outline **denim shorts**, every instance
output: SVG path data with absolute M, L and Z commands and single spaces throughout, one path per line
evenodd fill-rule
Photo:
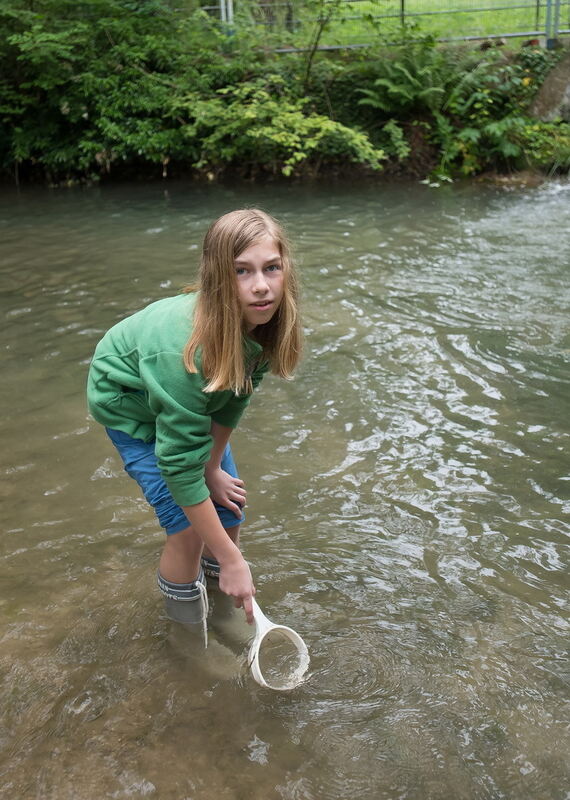
M 124 463 L 125 470 L 139 485 L 147 501 L 153 508 L 160 524 L 168 535 L 175 534 L 188 527 L 190 523 L 181 507 L 176 504 L 160 473 L 155 453 L 155 441 L 147 442 L 134 438 L 123 432 L 106 428 L 106 432 L 118 451 Z M 234 527 L 245 520 L 244 514 L 239 518 L 230 510 L 214 502 L 221 523 L 224 528 Z M 221 461 L 221 468 L 233 477 L 239 477 L 232 455 L 230 446 L 228 443 Z

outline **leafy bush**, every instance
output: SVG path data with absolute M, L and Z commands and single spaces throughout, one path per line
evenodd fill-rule
M 383 153 L 371 144 L 366 134 L 307 109 L 308 102 L 276 76 L 260 80 L 265 56 L 262 50 L 252 51 L 249 31 L 231 37 L 202 10 L 180 16 L 164 2 L 130 3 L 119 0 L 87 0 L 73 4 L 56 0 L 36 4 L 36 11 L 14 16 L 6 1 L 0 3 L 0 19 L 13 29 L 0 43 L 1 60 L 12 65 L 13 79 L 0 83 L 0 114 L 9 133 L 0 140 L 0 157 L 5 167 L 12 165 L 41 168 L 51 178 L 104 173 L 124 163 L 160 164 L 165 172 L 171 162 L 213 173 L 237 166 L 246 173 L 265 171 L 293 176 L 305 170 L 316 173 L 323 163 L 340 165 L 344 160 L 378 170 Z M 60 16 L 63 8 L 71 12 L 65 23 Z
M 185 111 L 192 120 L 185 128 L 185 134 L 200 147 L 200 158 L 194 164 L 196 168 L 214 172 L 226 166 L 239 166 L 243 172 L 268 171 L 273 174 L 280 172 L 286 176 L 297 174 L 300 168 L 317 174 L 323 161 L 329 164 L 341 164 L 346 160 L 378 170 L 384 155 L 382 151 L 373 147 L 365 134 L 334 121 L 323 115 L 305 112 L 306 100 L 291 99 L 284 91 L 284 82 L 279 76 L 273 75 L 253 82 L 218 90 L 217 97 L 206 99 L 190 95 L 180 106 L 180 111 Z
M 371 87 L 364 87 L 359 90 L 363 96 L 359 101 L 359 105 L 368 105 L 389 114 L 398 114 L 400 118 L 413 116 L 426 111 L 430 112 L 439 109 L 445 100 L 447 83 L 454 78 L 450 72 L 444 51 L 437 49 L 434 41 L 429 39 L 419 42 L 411 42 L 404 47 L 395 49 L 390 55 L 381 62 L 381 75 L 374 80 Z
M 570 124 L 562 122 L 538 122 L 534 120 L 526 120 L 524 126 L 517 131 L 513 137 L 516 144 L 520 147 L 523 163 L 529 166 L 553 172 L 562 170 L 566 171 L 570 169 Z
M 456 170 L 467 176 L 489 168 L 517 168 L 521 163 L 538 162 L 527 154 L 525 132 L 531 123 L 524 115 L 539 85 L 558 57 L 533 50 L 523 50 L 515 57 L 491 51 L 465 71 L 449 93 L 440 113 L 434 115 L 434 135 L 441 152 L 439 174 L 452 174 Z

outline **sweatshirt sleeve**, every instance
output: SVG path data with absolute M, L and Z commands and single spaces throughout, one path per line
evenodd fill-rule
M 237 396 L 235 395 L 220 409 L 212 414 L 212 419 L 219 424 L 231 428 L 235 428 L 248 405 L 251 398 L 251 393 Z M 270 367 L 266 360 L 256 365 L 252 374 L 252 382 L 253 390 L 255 390 Z
M 155 450 L 160 471 L 176 503 L 183 506 L 197 504 L 210 497 L 204 478 L 204 465 L 209 459 L 212 441 L 210 436 L 211 418 L 207 411 L 207 397 L 202 391 L 202 377 L 198 374 L 190 374 L 184 369 L 179 352 L 159 352 L 140 361 L 140 371 L 148 396 L 149 405 L 156 418 L 156 441 Z

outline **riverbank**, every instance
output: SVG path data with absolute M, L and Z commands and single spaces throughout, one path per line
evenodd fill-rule
M 381 44 L 364 50 L 275 54 L 271 37 L 246 26 L 229 34 L 202 11 L 169 10 L 169 14 L 134 13 L 116 0 L 53 4 L 40 12 L 21 2 L 17 13 L 0 5 L 0 66 L 5 77 L 0 84 L 0 165 L 3 182 L 72 185 L 117 179 L 187 177 L 207 181 L 236 176 L 241 179 L 306 178 L 335 175 L 446 180 L 492 172 L 509 174 L 524 170 L 556 175 L 570 169 L 570 123 L 556 117 L 547 121 L 533 116 L 532 102 L 565 51 L 545 51 L 532 39 L 521 47 L 440 46 L 431 38 L 417 33 L 397 47 Z

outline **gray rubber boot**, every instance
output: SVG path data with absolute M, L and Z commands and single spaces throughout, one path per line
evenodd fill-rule
M 158 572 L 157 577 L 157 583 L 161 592 L 165 597 L 165 607 L 168 618 L 185 625 L 198 625 L 202 626 L 206 640 L 206 620 L 209 606 L 203 569 L 201 569 L 198 577 L 190 583 L 179 584 L 165 580 Z

